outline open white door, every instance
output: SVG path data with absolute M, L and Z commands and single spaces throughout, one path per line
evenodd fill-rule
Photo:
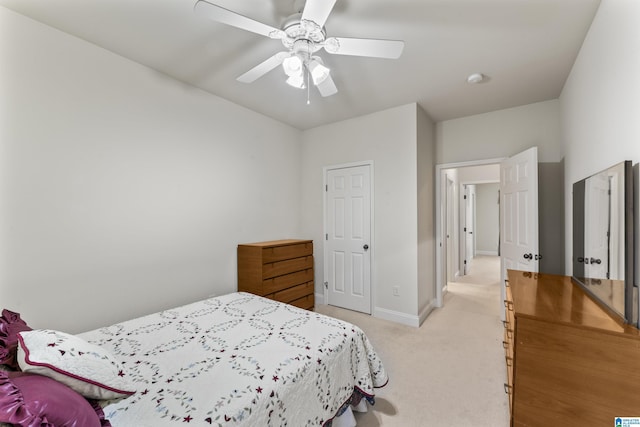
M 504 300 L 505 293 L 504 282 L 507 268 L 534 272 L 538 271 L 538 261 L 540 257 L 538 250 L 538 176 L 537 147 L 533 147 L 501 162 L 500 171 L 500 200 L 501 230 L 500 235 L 502 299 Z M 504 317 L 504 310 L 500 311 Z
M 471 184 L 465 185 L 464 206 L 465 213 L 464 218 L 465 218 L 463 231 L 464 231 L 465 240 L 464 273 L 465 275 L 469 274 L 470 263 L 475 256 L 475 238 L 474 234 L 475 214 L 475 185 Z
M 456 275 L 457 271 L 456 266 L 456 259 L 455 254 L 456 252 L 455 237 L 454 231 L 456 226 L 454 211 L 455 197 L 455 185 L 453 180 L 447 176 L 446 179 L 446 204 L 445 221 L 446 239 L 444 240 L 445 244 L 446 260 L 446 275 L 444 283 L 445 291 L 449 282 L 456 281 Z
M 326 180 L 327 184 L 326 191 L 326 221 L 327 227 L 325 247 L 326 277 L 328 296 L 328 304 L 337 306 L 370 314 L 371 310 L 371 231 L 371 169 L 369 165 L 331 169 L 327 170 Z
M 585 185 L 585 239 L 584 243 L 585 247 L 585 277 L 602 279 L 609 278 L 609 250 L 611 196 L 610 185 L 610 179 L 606 171 L 593 176 L 586 180 Z

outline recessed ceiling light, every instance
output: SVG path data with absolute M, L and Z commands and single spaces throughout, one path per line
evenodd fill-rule
M 483 74 L 479 73 L 473 73 L 467 77 L 467 82 L 471 84 L 476 84 L 481 82 L 485 79 L 484 78 Z

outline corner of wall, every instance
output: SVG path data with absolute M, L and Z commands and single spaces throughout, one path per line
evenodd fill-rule
M 422 323 L 433 307 L 435 295 L 435 206 L 435 124 L 420 105 L 416 103 L 416 153 L 418 189 L 417 197 L 418 218 L 417 231 L 418 259 L 417 266 L 418 270 L 417 297 L 417 312 L 421 313 L 418 320 L 418 325 Z M 431 307 L 426 310 L 422 307 Z

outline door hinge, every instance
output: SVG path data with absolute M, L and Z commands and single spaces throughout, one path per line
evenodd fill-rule
M 463 199 L 466 200 L 467 198 L 466 194 L 465 196 L 464 194 Z
M 325 281 L 324 284 L 325 288 L 329 289 L 328 288 L 328 281 Z
M 328 185 L 325 185 L 325 191 L 328 192 Z
M 464 232 L 468 231 L 467 230 L 466 226 L 465 228 L 464 226 Z
M 328 233 L 326 233 L 325 236 L 325 240 L 328 240 Z
M 464 260 L 464 265 L 468 264 L 467 263 L 467 260 Z

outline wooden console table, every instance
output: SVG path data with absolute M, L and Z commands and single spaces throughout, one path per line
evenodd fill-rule
M 615 417 L 640 417 L 640 331 L 606 310 L 568 277 L 509 270 L 507 284 L 505 334 L 504 342 L 508 379 L 504 390 L 509 394 L 512 426 L 580 426 L 613 426 Z

